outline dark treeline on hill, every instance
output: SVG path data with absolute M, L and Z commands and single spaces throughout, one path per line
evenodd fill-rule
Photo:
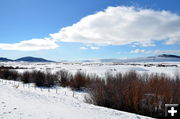
M 16 62 L 22 62 L 20 61 L 29 62 L 54 62 L 52 61 L 41 58 L 34 57 L 28 56 L 29 57 L 24 57 L 14 60 L 1 57 L 0 58 L 0 62 L 9 62 L 7 61 L 11 62 L 13 61 Z
M 38 71 L 19 73 L 13 69 L 10 70 L 6 69 L 0 69 L 0 78 L 8 80 L 12 80 L 21 81 L 25 83 L 35 83 L 39 87 L 51 87 L 55 86 L 69 87 L 73 90 L 83 91 L 87 91 L 90 95 L 86 97 L 85 96 L 86 102 L 101 106 L 124 111 L 131 112 L 139 114 L 153 117 L 158 118 L 163 118 L 165 110 L 164 109 L 165 104 L 180 104 L 180 76 L 177 72 L 174 77 L 170 77 L 164 74 L 139 74 L 134 71 L 127 72 L 122 74 L 120 72 L 116 74 L 106 73 L 105 77 L 100 77 L 95 74 L 87 74 L 83 72 L 78 72 L 73 75 L 65 70 L 61 70 L 54 73 Z

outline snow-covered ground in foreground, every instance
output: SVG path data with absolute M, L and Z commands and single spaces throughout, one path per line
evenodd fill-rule
M 86 94 L 86 93 L 79 92 L 75 92 L 73 97 L 73 91 L 67 88 L 55 87 L 57 88 L 51 89 L 48 93 L 48 89 L 33 88 L 31 84 L 28 88 L 28 85 L 22 85 L 21 83 L 12 81 L 10 82 L 5 82 L 5 80 L 0 80 L 0 119 L 151 119 L 148 117 L 142 116 L 130 113 L 115 110 L 84 103 L 83 98 Z
M 55 87 L 57 88 L 51 89 L 48 93 L 48 89 L 34 88 L 32 84 L 30 86 L 21 84 L 20 82 L 16 82 L 12 81 L 5 84 L 5 80 L 0 80 L 0 119 L 139 119 L 150 118 L 148 117 L 142 116 L 130 113 L 115 110 L 97 106 L 90 104 L 84 103 L 84 96 L 88 94 L 81 92 L 74 92 L 67 88 Z M 79 70 L 91 74 L 95 73 L 100 76 L 104 76 L 105 72 L 109 71 L 113 73 L 120 72 L 126 72 L 132 70 L 134 70 L 140 73 L 164 73 L 170 75 L 168 76 L 173 76 L 176 72 L 180 72 L 180 62 L 163 62 L 135 63 L 86 63 L 38 63 L 16 62 L 0 62 L 0 66 L 5 66 L 22 67 L 28 69 L 17 69 L 18 72 L 30 71 L 34 70 L 49 71 L 55 72 L 62 69 L 65 69 L 72 73 L 77 72 Z M 168 67 L 159 67 L 158 64 L 168 65 Z M 143 66 L 148 64 L 154 64 L 149 67 Z M 19 83 L 19 87 L 17 86 Z
M 100 76 L 104 76 L 105 72 L 107 72 L 109 71 L 113 73 L 120 72 L 126 72 L 132 70 L 134 70 L 140 73 L 164 73 L 170 75 L 168 76 L 173 76 L 176 72 L 180 72 L 180 62 L 148 62 L 142 63 L 144 62 L 137 63 L 139 62 L 131 63 L 88 63 L 84 62 L 76 63 L 52 63 L 37 63 L 19 62 L 2 62 L 1 61 L 0 66 L 8 66 L 28 68 L 29 69 L 18 69 L 19 72 L 22 72 L 26 70 L 30 71 L 35 70 L 39 70 L 44 71 L 48 70 L 54 72 L 59 71 L 57 70 L 65 69 L 72 73 L 74 73 L 80 70 L 89 74 L 94 73 L 95 73 Z M 160 67 L 157 65 L 166 65 L 169 67 Z M 150 65 L 148 64 L 153 64 L 149 67 L 145 67 L 144 65 Z M 169 66 L 171 65 L 177 65 L 175 66 Z

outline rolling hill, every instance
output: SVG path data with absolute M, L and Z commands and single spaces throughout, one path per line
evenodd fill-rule
M 33 57 L 27 56 L 29 57 L 25 57 L 19 58 L 15 60 L 10 59 L 2 57 L 0 57 L 0 62 L 55 62 L 53 61 L 48 60 L 41 58 Z

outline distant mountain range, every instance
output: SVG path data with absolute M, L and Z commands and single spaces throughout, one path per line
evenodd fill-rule
M 14 62 L 12 61 L 17 62 L 54 62 L 52 61 L 41 58 L 33 57 L 27 56 L 29 57 L 24 57 L 14 60 L 1 57 L 0 58 L 0 62 L 9 62 L 7 61 L 12 62 Z
M 13 60 L 1 57 L 0 58 L 0 62 L 4 62 L 13 61 Z
M 84 60 L 80 62 L 180 62 L 180 56 L 175 55 L 163 54 L 161 55 L 154 56 L 144 57 L 133 58 L 125 59 L 120 59 L 116 58 L 112 59 L 105 59 L 89 60 Z M 29 57 L 24 57 L 14 60 L 6 58 L 0 57 L 0 62 L 9 62 L 7 61 L 12 62 L 53 62 L 55 61 L 51 61 L 46 59 L 34 57 L 27 56 Z
M 144 57 L 133 58 L 125 59 L 115 59 L 117 58 L 111 59 L 104 59 L 90 60 L 85 60 L 82 62 L 180 62 L 180 56 L 174 55 L 165 54 L 161 54 L 161 55 L 154 56 Z

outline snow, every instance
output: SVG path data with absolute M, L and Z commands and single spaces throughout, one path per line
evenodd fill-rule
M 94 73 L 100 76 L 104 76 L 105 73 L 109 71 L 110 72 L 114 73 L 121 72 L 123 73 L 132 70 L 134 70 L 140 73 L 164 73 L 170 75 L 168 76 L 173 76 L 175 73 L 180 72 L 180 62 L 150 62 L 142 63 L 144 62 L 128 63 L 103 63 L 99 62 L 95 63 L 90 63 L 80 62 L 74 63 L 76 62 L 70 63 L 72 62 L 66 63 L 61 62 L 55 63 L 37 63 L 19 62 L 2 62 L 0 65 L 7 66 L 19 67 L 28 68 L 26 69 L 18 69 L 19 72 L 30 71 L 35 70 L 48 71 L 55 72 L 62 69 L 65 69 L 74 74 L 76 72 L 79 70 L 85 72 L 89 74 L 94 74 Z M 158 67 L 157 68 L 158 64 L 169 65 L 177 65 L 177 67 Z M 149 67 L 145 67 L 144 65 L 146 64 L 153 64 L 153 66 Z
M 51 88 L 48 92 L 48 89 L 44 88 L 34 88 L 33 84 L 29 84 L 23 85 L 22 83 L 13 81 L 7 81 L 0 79 L 0 119 L 150 119 L 150 117 L 140 116 L 140 115 L 124 112 L 97 106 L 90 104 L 84 102 L 84 98 L 83 97 L 88 94 L 81 92 L 74 92 L 72 91 L 68 88 L 57 87 Z
M 142 116 L 135 114 L 115 110 L 97 106 L 90 104 L 85 103 L 84 96 L 88 96 L 88 94 L 83 92 L 74 92 L 68 88 L 56 87 L 52 88 L 49 90 L 45 88 L 35 88 L 33 84 L 25 85 L 19 82 L 11 81 L 6 82 L 5 80 L 0 79 L 0 119 L 148 119 L 149 117 Z M 39 63 L 17 62 L 0 62 L 0 66 L 5 66 L 22 67 L 28 69 L 15 69 L 19 72 L 38 70 L 45 71 L 50 71 L 53 73 L 59 70 L 65 69 L 73 74 L 79 70 L 85 72 L 89 74 L 96 74 L 100 76 L 104 76 L 107 71 L 114 73 L 120 72 L 124 73 L 131 70 L 135 70 L 139 73 L 164 73 L 170 76 L 174 76 L 175 72 L 180 72 L 180 62 L 139 62 L 133 63 L 135 62 L 123 63 L 108 63 L 96 62 L 92 63 L 84 62 L 69 62 L 65 63 L 61 62 L 53 63 L 54 62 L 46 63 Z M 172 66 L 166 67 L 158 67 L 159 64 L 170 65 L 176 65 L 177 67 Z M 144 64 L 154 64 L 149 67 L 145 67 Z

